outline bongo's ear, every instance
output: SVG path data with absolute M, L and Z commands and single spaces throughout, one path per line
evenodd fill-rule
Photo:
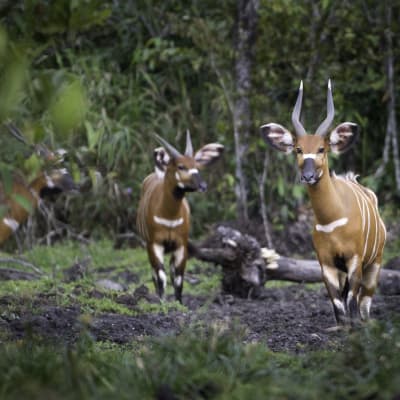
M 351 148 L 351 147 L 355 142 L 356 138 L 358 137 L 359 129 L 357 124 L 349 122 L 345 122 L 340 124 L 330 133 L 328 137 L 330 148 L 333 153 L 339 154 L 344 152 Z
M 295 141 L 295 137 L 291 132 L 281 125 L 274 123 L 270 123 L 260 127 L 261 134 L 264 140 L 270 145 L 276 149 L 287 154 L 291 153 L 294 147 Z

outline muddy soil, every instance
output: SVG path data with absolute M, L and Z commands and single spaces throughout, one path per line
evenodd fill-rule
M 19 339 L 29 335 L 38 336 L 45 339 L 71 343 L 77 340 L 83 331 L 89 332 L 95 340 L 128 344 L 148 336 L 157 337 L 168 335 L 175 335 L 190 326 L 194 329 L 207 328 L 216 324 L 228 327 L 234 325 L 243 328 L 246 342 L 263 342 L 273 351 L 303 352 L 320 349 L 339 349 L 348 334 L 344 332 L 332 332 L 326 329 L 334 326 L 333 313 L 323 285 L 317 285 L 312 288 L 298 284 L 294 284 L 283 288 L 266 288 L 260 298 L 248 300 L 225 295 L 218 295 L 213 298 L 188 295 L 183 296 L 184 303 L 188 308 L 188 312 L 174 311 L 163 314 L 145 313 L 136 317 L 117 314 L 105 313 L 92 317 L 82 317 L 83 311 L 78 306 L 64 307 L 56 306 L 53 297 L 42 296 L 32 299 L 31 308 L 22 307 L 18 314 L 4 313 L 0 316 L 0 332 L 12 339 Z M 384 296 L 377 293 L 372 306 L 372 317 L 378 320 L 391 320 L 400 314 L 400 296 Z M 118 298 L 120 302 L 135 310 L 138 300 L 154 302 L 153 288 L 148 289 L 143 286 L 133 294 L 125 293 Z M 12 303 L 15 308 L 16 298 L 4 297 L 0 301 L 0 308 L 6 310 Z

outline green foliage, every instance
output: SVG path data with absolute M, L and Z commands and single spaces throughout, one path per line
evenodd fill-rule
M 5 57 L 0 59 L 0 95 L 2 99 L 2 106 L 0 112 L 0 123 L 4 122 L 9 116 L 11 114 L 16 112 L 24 96 L 24 91 L 23 89 L 26 82 L 28 67 L 28 62 L 26 58 L 22 53 L 21 49 L 12 48 L 8 50 L 6 48 L 2 51 L 5 52 Z
M 194 195 L 190 200 L 194 210 L 193 235 L 205 234 L 207 225 L 217 221 L 232 219 L 236 217 L 235 166 L 231 104 L 235 101 L 235 37 L 237 5 L 234 1 L 190 3 L 174 0 L 166 3 L 159 0 L 115 2 L 98 0 L 43 2 L 32 0 L 27 2 L 17 1 L 0 15 L 0 68 L 1 121 L 11 117 L 19 122 L 32 142 L 45 141 L 55 146 L 61 144 L 70 150 L 68 165 L 84 189 L 81 198 L 70 201 L 68 215 L 73 226 L 95 236 L 106 235 L 114 237 L 133 230 L 141 182 L 153 169 L 152 151 L 157 144 L 151 134 L 157 133 L 182 149 L 186 128 L 191 130 L 195 147 L 210 142 L 222 142 L 226 149 L 224 159 L 209 175 L 210 189 L 206 195 Z M 336 121 L 352 120 L 361 126 L 361 140 L 349 153 L 331 160 L 331 167 L 340 173 L 350 169 L 367 178 L 366 182 L 378 191 L 379 197 L 389 201 L 393 199 L 393 167 L 389 162 L 386 173 L 377 179 L 374 174 L 381 161 L 381 154 L 386 122 L 386 106 L 384 62 L 385 5 L 367 1 L 353 3 L 280 1 L 260 2 L 257 41 L 255 45 L 251 95 L 252 121 L 248 155 L 249 208 L 252 219 L 260 217 L 259 180 L 263 168 L 265 151 L 268 151 L 265 192 L 269 219 L 280 226 L 295 218 L 297 208 L 308 200 L 303 187 L 299 185 L 294 160 L 268 149 L 258 134 L 258 126 L 274 120 L 290 128 L 290 115 L 300 79 L 305 79 L 304 124 L 311 132 L 324 118 L 326 78 L 333 78 Z M 17 167 L 21 166 L 22 148 L 5 142 L 3 133 L 0 137 L 0 156 Z M 398 26 L 393 24 L 394 56 L 398 56 Z M 396 16 L 399 10 L 397 4 L 390 4 Z
M 179 399 L 249 399 L 260 398 L 341 399 L 351 397 L 357 399 L 374 398 L 391 399 L 398 395 L 398 376 L 400 372 L 400 362 L 395 350 L 399 345 L 399 323 L 393 325 L 373 324 L 353 333 L 342 351 L 333 353 L 318 352 L 300 356 L 287 354 L 273 353 L 260 344 L 245 344 L 241 341 L 242 333 L 235 329 L 231 331 L 222 326 L 215 326 L 203 334 L 187 329 L 178 336 L 142 342 L 135 349 L 103 343 L 96 344 L 83 332 L 82 338 L 76 345 L 56 347 L 38 342 L 31 338 L 15 343 L 1 344 L 2 356 L 0 360 L 0 392 L 3 399 L 32 398 L 83 399 L 130 398 L 160 398 L 167 395 Z
M 86 110 L 86 102 L 84 93 L 79 81 L 75 80 L 61 88 L 49 110 L 52 123 L 56 132 L 58 132 L 62 135 L 68 134 L 72 129 L 81 124 L 85 116 Z

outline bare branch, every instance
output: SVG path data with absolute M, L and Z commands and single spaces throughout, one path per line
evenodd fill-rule
M 0 258 L 0 263 L 11 263 L 16 264 L 32 269 L 36 273 L 40 275 L 41 275 L 45 274 L 36 266 L 28 261 L 18 258 Z

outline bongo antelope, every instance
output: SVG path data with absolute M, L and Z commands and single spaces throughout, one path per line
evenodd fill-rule
M 328 132 L 334 117 L 334 107 L 330 80 L 329 79 L 327 98 L 327 116 L 313 135 L 307 134 L 300 121 L 303 87 L 301 82 L 296 103 L 292 115 L 292 121 L 295 133 L 292 133 L 279 124 L 271 123 L 261 126 L 261 133 L 266 142 L 278 150 L 285 153 L 295 152 L 302 181 L 307 187 L 315 217 L 315 224 L 313 232 L 313 242 L 322 271 L 322 276 L 332 303 L 337 323 L 342 324 L 348 321 L 349 316 L 352 323 L 360 317 L 366 321 L 369 317 L 372 298 L 377 285 L 386 235 L 385 227 L 378 210 L 377 197 L 372 191 L 358 183 L 354 174 L 350 173 L 344 176 L 331 175 L 328 166 L 328 152 L 342 153 L 354 144 L 358 131 L 357 125 L 350 122 L 341 123 L 333 131 Z
M 44 160 L 44 167 L 31 182 L 27 182 L 20 174 L 16 173 L 11 174 L 9 183 L 0 181 L 0 204 L 3 209 L 0 219 L 0 245 L 8 239 L 19 227 L 24 222 L 28 219 L 30 212 L 38 207 L 42 195 L 49 192 L 57 193 L 63 191 L 68 191 L 75 190 L 76 187 L 71 176 L 66 169 L 61 166 L 65 150 L 54 153 L 41 144 L 33 146 L 33 150 Z M 7 127 L 16 138 L 26 144 L 28 144 L 18 129 L 13 124 L 9 123 Z
M 182 293 L 184 273 L 188 252 L 188 244 L 190 221 L 190 211 L 188 203 L 185 197 L 185 193 L 196 191 L 203 192 L 207 190 L 207 185 L 198 171 L 219 159 L 223 151 L 223 145 L 216 143 L 207 144 L 194 154 L 189 132 L 187 132 L 186 141 L 186 149 L 183 155 L 163 139 L 156 135 L 157 140 L 164 146 L 155 150 L 155 172 L 146 177 L 142 185 L 141 196 L 137 212 L 137 227 L 140 234 L 146 243 L 149 260 L 153 269 L 153 281 L 158 295 L 162 299 L 164 295 L 167 279 L 164 267 L 164 254 L 172 253 L 170 261 L 170 278 L 173 285 L 176 300 L 182 303 Z

